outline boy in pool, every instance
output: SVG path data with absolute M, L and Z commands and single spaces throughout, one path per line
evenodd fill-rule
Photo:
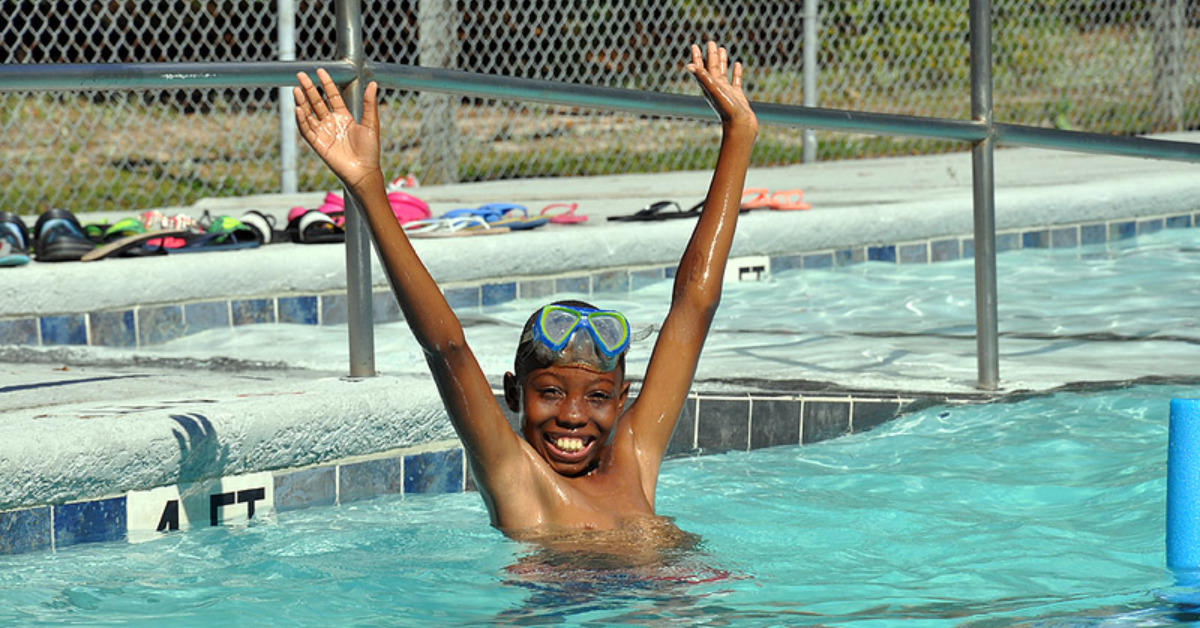
M 741 63 L 729 67 L 726 50 L 709 41 L 704 51 L 693 45 L 688 69 L 722 120 L 723 134 L 719 157 L 704 206 L 676 273 L 672 302 L 648 365 L 640 394 L 628 408 L 624 356 L 629 344 L 629 326 L 621 314 L 570 301 L 548 306 L 534 313 L 522 334 L 513 372 L 504 375 L 505 399 L 512 411 L 521 413 L 523 439 L 511 429 L 465 339 L 463 329 L 390 210 L 379 160 L 380 146 L 376 83 L 365 89 L 362 122 L 356 123 L 327 72 L 317 71 L 326 98 L 306 74 L 298 74 L 296 119 L 303 137 L 359 200 L 401 309 L 426 358 L 450 418 L 460 438 L 494 526 L 512 536 L 538 536 L 554 531 L 613 530 L 656 519 L 654 507 L 658 470 L 692 381 L 701 350 L 720 298 L 724 270 L 734 234 L 749 159 L 758 123 L 743 93 Z

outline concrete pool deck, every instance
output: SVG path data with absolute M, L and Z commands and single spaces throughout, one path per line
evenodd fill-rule
M 429 377 L 407 374 L 351 381 L 336 369 L 317 371 L 222 359 L 164 360 L 140 354 L 136 348 L 96 353 L 85 347 L 0 345 L 0 472 L 10 480 L 0 485 L 0 511 L 87 499 L 215 477 L 310 467 L 411 447 L 419 449 L 454 439 Z M 685 208 L 704 198 L 710 172 L 571 178 L 420 187 L 412 192 L 429 202 L 435 215 L 453 208 L 500 201 L 521 203 L 535 211 L 552 202 L 576 202 L 588 222 L 496 236 L 417 241 L 416 247 L 433 274 L 444 286 L 466 285 L 500 277 L 518 281 L 609 269 L 674 265 L 690 234 L 693 221 L 608 222 L 606 216 L 629 214 L 655 200 L 673 199 Z M 836 162 L 752 170 L 746 185 L 775 191 L 801 187 L 814 209 L 802 212 L 751 212 L 740 219 L 733 255 L 738 258 L 769 257 L 958 237 L 972 233 L 971 162 L 967 152 L 943 155 Z M 139 305 L 345 290 L 343 246 L 286 244 L 228 253 L 0 268 L 0 320 L 125 308 Z M 1197 165 L 1026 149 L 1004 149 L 996 153 L 998 232 L 1200 213 L 1200 179 Z M 689 405 L 691 432 L 677 451 L 703 448 L 712 435 L 699 410 L 753 414 L 765 426 L 763 410 L 805 394 L 813 413 L 795 406 L 805 421 L 843 420 L 843 433 L 879 424 L 884 412 L 921 398 L 987 399 L 969 388 L 969 371 L 958 384 L 871 382 L 852 376 L 805 390 L 804 379 L 777 372 L 778 388 L 756 391 L 757 403 L 725 385 L 705 387 L 703 366 L 695 388 L 713 399 Z M 283 218 L 292 206 L 318 206 L 323 193 L 204 200 L 190 207 L 164 210 L 237 216 L 252 208 Z M 1036 372 L 1021 378 L 1022 390 L 1045 390 L 1076 380 L 1073 373 Z M 864 391 L 857 409 L 816 405 Z M 743 424 L 732 436 L 752 446 L 763 437 Z M 376 263 L 372 283 L 380 289 L 387 284 Z M 1200 142 L 1200 133 L 1163 137 Z M 812 442 L 808 437 L 809 424 L 801 422 L 799 441 Z M 1167 376 L 1187 376 L 1186 367 Z M 825 417 L 842 411 L 846 419 Z

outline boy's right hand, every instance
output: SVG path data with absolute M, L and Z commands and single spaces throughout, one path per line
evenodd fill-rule
M 687 71 L 693 74 L 700 84 L 706 98 L 725 124 L 735 124 L 757 130 L 757 119 L 742 89 L 742 77 L 743 69 L 740 62 L 734 64 L 732 70 L 732 79 L 729 79 L 728 54 L 725 48 L 717 46 L 716 42 L 708 41 L 704 56 L 699 46 L 691 45 L 691 62 L 686 65 Z
M 318 69 L 317 73 L 328 103 L 307 74 L 302 72 L 297 75 L 301 87 L 292 88 L 296 104 L 295 112 L 298 129 L 304 138 L 337 176 L 348 186 L 353 188 L 374 175 L 381 181 L 379 125 L 377 98 L 378 85 L 372 81 L 364 91 L 362 123 L 357 122 L 345 103 L 335 83 L 325 69 Z

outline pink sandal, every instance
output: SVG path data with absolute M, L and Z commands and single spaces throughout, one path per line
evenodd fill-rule
M 555 203 L 546 206 L 541 210 L 540 215 L 549 218 L 549 222 L 557 224 L 574 224 L 584 222 L 588 220 L 588 216 L 576 214 L 578 203 Z M 551 213 L 547 213 L 552 209 L 559 208 L 564 206 L 566 211 Z
M 404 192 L 395 191 L 388 194 L 388 199 L 394 215 L 400 224 L 431 218 L 432 214 L 427 204 L 422 200 Z

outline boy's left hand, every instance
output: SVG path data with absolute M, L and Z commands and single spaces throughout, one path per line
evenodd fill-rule
M 721 118 L 724 123 L 745 123 L 757 129 L 757 120 L 742 89 L 742 66 L 739 62 L 733 64 L 731 81 L 729 77 L 728 56 L 726 49 L 711 41 L 706 44 L 706 54 L 702 55 L 701 47 L 694 45 L 691 48 L 692 61 L 686 65 L 687 71 L 693 74 L 700 84 L 706 98 Z

